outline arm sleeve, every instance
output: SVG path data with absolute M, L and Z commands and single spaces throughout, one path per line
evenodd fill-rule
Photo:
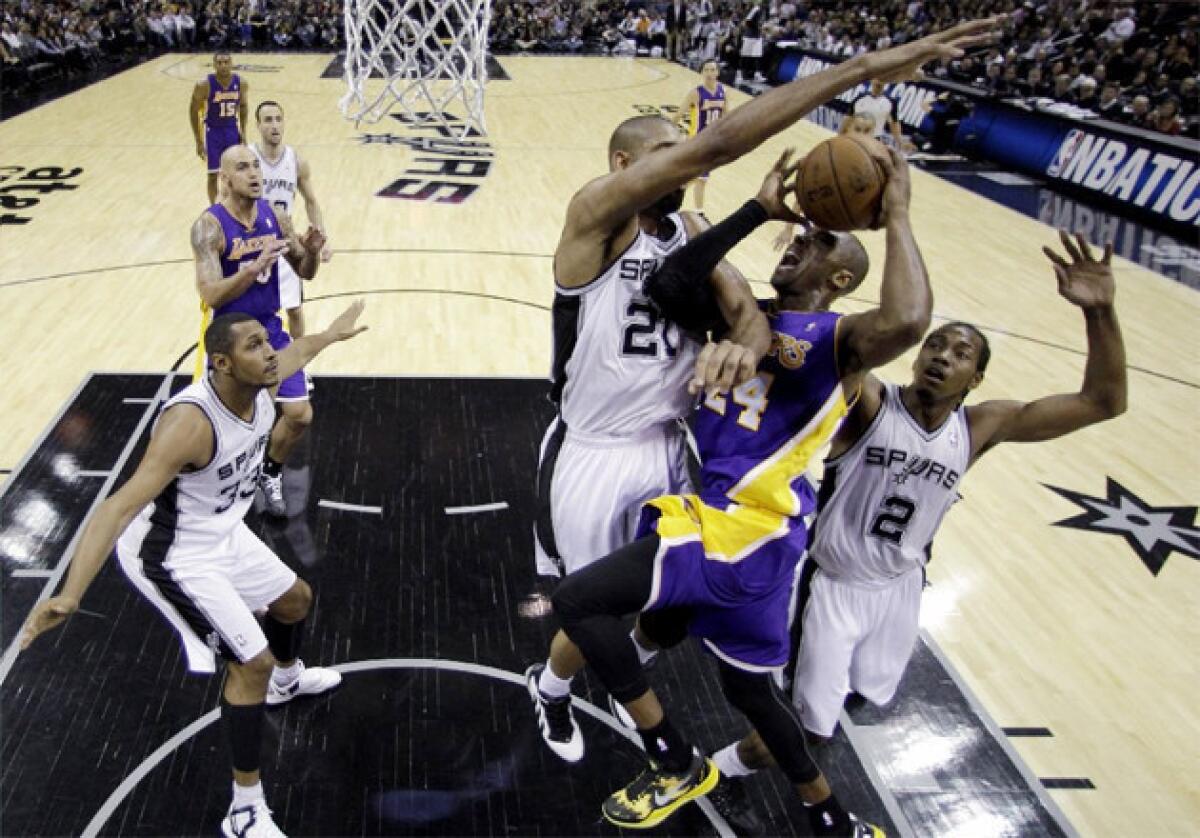
M 724 326 L 723 319 L 709 278 L 716 266 L 732 248 L 768 219 L 767 211 L 755 200 L 751 200 L 735 213 L 703 233 L 667 258 L 655 273 L 645 280 L 645 292 L 667 318 L 692 331 L 708 331 Z

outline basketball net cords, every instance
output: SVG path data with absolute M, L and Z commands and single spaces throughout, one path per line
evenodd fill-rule
M 424 20 L 412 13 L 429 10 L 432 0 L 402 0 L 396 9 L 395 0 L 348 0 L 345 7 L 346 51 L 344 75 L 348 90 L 339 103 L 344 116 L 355 121 L 379 122 L 397 102 L 411 124 L 439 124 L 464 137 L 473 129 L 486 134 L 484 118 L 484 89 L 487 79 L 486 50 L 492 0 L 437 0 L 431 15 Z M 454 24 L 447 14 L 456 12 L 462 27 L 451 32 L 450 44 L 443 44 L 437 27 Z M 375 70 L 387 81 L 380 92 L 372 98 L 363 90 Z M 446 106 L 458 97 L 467 113 L 462 121 L 446 113 Z

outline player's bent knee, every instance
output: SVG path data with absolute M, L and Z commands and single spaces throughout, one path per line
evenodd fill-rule
M 310 610 L 313 599 L 313 593 L 311 587 L 302 579 L 297 578 L 293 586 L 269 607 L 269 613 L 278 620 L 282 622 L 294 622 L 305 618 Z
M 264 649 L 261 653 L 243 662 L 229 663 L 229 679 L 240 686 L 247 687 L 261 684 L 264 689 L 275 665 L 276 661 L 269 649 Z

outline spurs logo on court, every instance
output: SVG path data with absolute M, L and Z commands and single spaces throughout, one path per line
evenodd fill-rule
M 42 199 L 38 196 L 57 191 L 76 190 L 79 184 L 65 182 L 79 176 L 84 170 L 78 167 L 68 170 L 51 166 L 38 167 L 30 169 L 20 166 L 0 166 L 0 210 L 26 210 L 38 205 Z M 14 225 L 25 224 L 32 220 L 30 216 L 9 212 L 0 212 L 0 225 Z
M 378 196 L 420 201 L 458 204 L 464 202 L 480 187 L 477 181 L 489 175 L 495 154 L 492 146 L 476 131 L 453 117 L 446 117 L 449 125 L 437 124 L 420 125 L 402 113 L 391 115 L 407 126 L 411 136 L 389 134 L 363 134 L 359 141 L 365 144 L 406 145 L 415 152 L 413 163 L 428 164 L 430 168 L 411 166 L 401 177 L 379 192 Z M 432 136 L 416 134 L 428 131 Z M 417 114 L 423 118 L 429 114 Z
M 1122 536 L 1153 575 L 1157 576 L 1173 551 L 1200 560 L 1200 529 L 1195 526 L 1196 506 L 1175 506 L 1157 507 L 1147 504 L 1112 478 L 1107 477 L 1106 497 L 1101 498 L 1046 484 L 1047 488 L 1083 508 L 1084 514 L 1054 522 L 1054 525 Z

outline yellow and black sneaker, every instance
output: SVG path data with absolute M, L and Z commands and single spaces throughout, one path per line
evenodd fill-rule
M 653 763 L 628 785 L 609 796 L 602 806 L 603 816 L 614 825 L 631 829 L 647 829 L 659 824 L 686 803 L 705 795 L 715 787 L 719 779 L 719 772 L 712 760 L 697 753 L 685 772 L 671 772 L 657 766 Z
M 883 829 L 873 824 L 858 819 L 853 813 L 849 813 L 852 830 L 850 834 L 851 838 L 887 838 L 886 834 Z

